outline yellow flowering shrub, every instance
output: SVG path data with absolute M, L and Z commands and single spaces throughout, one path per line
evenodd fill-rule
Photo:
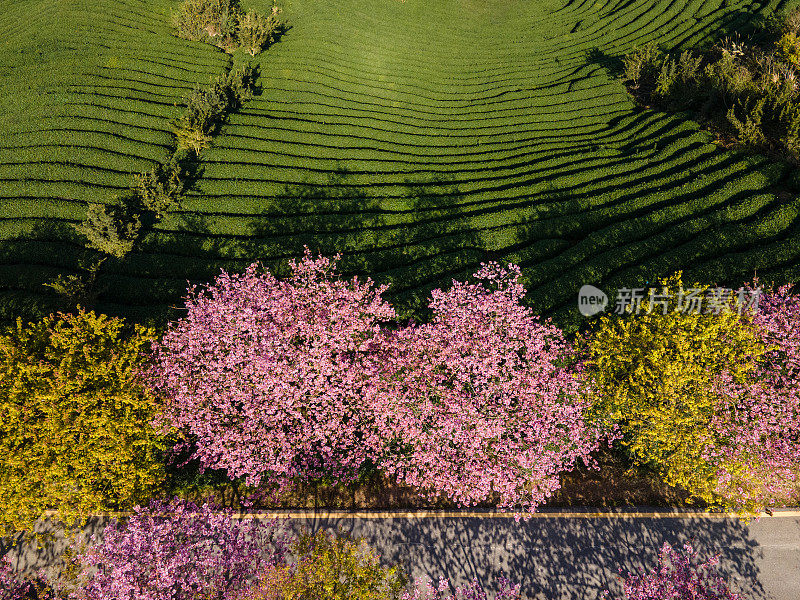
M 26 326 L 20 321 L 0 337 L 0 536 L 28 529 L 45 510 L 54 509 L 66 524 L 83 515 L 104 510 L 123 510 L 147 498 L 164 480 L 165 475 L 161 459 L 167 439 L 149 425 L 157 409 L 157 400 L 139 384 L 137 374 L 141 353 L 148 349 L 155 331 L 138 326 L 127 332 L 123 321 L 79 309 L 77 314 L 57 314 Z
M 704 458 L 705 450 L 717 443 L 711 426 L 711 420 L 723 400 L 713 384 L 719 374 L 727 370 L 734 383 L 745 382 L 766 350 L 756 332 L 737 311 L 701 314 L 681 310 L 677 303 L 682 281 L 680 273 L 661 281 L 662 288 L 655 291 L 666 299 L 666 315 L 664 304 L 643 300 L 639 314 L 634 314 L 629 306 L 626 315 L 601 316 L 586 344 L 589 370 L 595 387 L 594 411 L 618 423 L 623 434 L 622 443 L 629 451 L 635 463 L 654 467 L 669 485 L 681 487 L 708 504 L 728 508 L 715 494 L 718 467 Z M 709 288 L 696 283 L 695 287 L 703 297 Z

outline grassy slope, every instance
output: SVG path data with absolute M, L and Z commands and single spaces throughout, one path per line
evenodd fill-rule
M 392 283 L 390 300 L 414 306 L 433 285 L 464 277 L 486 258 L 521 262 L 535 307 L 574 324 L 574 295 L 582 283 L 599 283 L 607 289 L 638 284 L 683 267 L 689 278 L 737 284 L 757 271 L 766 278 L 798 280 L 800 249 L 797 196 L 773 195 L 785 174 L 770 162 L 717 149 L 696 125 L 679 117 L 637 110 L 612 75 L 616 56 L 653 38 L 670 48 L 710 42 L 756 13 L 774 8 L 776 3 L 680 0 L 475 2 L 471 0 L 293 0 L 284 6 L 292 27 L 284 40 L 260 56 L 262 93 L 233 116 L 204 156 L 204 174 L 183 212 L 165 220 L 122 265 L 112 265 L 102 309 L 138 317 L 161 315 L 184 293 L 186 279 L 205 281 L 221 268 L 240 269 L 256 257 L 271 265 L 297 254 L 304 243 L 327 253 L 344 252 L 343 268 Z M 34 227 L 33 238 L 56 241 L 66 235 L 52 224 L 81 217 L 81 201 L 108 197 L 132 173 L 163 157 L 174 102 L 194 82 L 222 69 L 228 57 L 214 49 L 170 38 L 163 19 L 171 4 L 163 0 L 143 0 L 55 3 L 38 1 L 5 3 L 21 14 L 38 14 L 23 31 L 5 22 L 0 64 L 12 63 L 0 80 L 0 98 L 22 98 L 3 102 L 0 124 L 0 217 L 0 235 L 8 239 Z M 39 285 L 48 276 L 75 267 L 81 244 L 73 242 L 6 242 L 0 245 L 1 318 L 25 310 L 55 306 Z M 53 50 L 36 55 L 48 27 L 59 36 Z M 102 33 L 95 41 L 85 31 L 90 24 Z M 266 1 L 243 4 L 267 9 Z
M 83 218 L 87 201 L 106 202 L 132 182 L 131 175 L 165 159 L 172 139 L 170 121 L 180 113 L 181 98 L 197 83 L 205 83 L 230 61 L 227 56 L 206 45 L 172 38 L 168 21 L 176 3 L 166 0 L 2 0 L 0 8 L 5 17 L 0 25 L 0 194 L 0 237 L 7 240 L 22 237 L 28 239 L 0 244 L 1 317 L 59 306 L 41 284 L 59 272 L 72 273 L 81 257 L 88 255 L 66 224 Z

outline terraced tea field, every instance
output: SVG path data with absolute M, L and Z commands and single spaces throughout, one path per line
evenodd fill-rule
M 582 283 L 595 283 L 607 289 L 644 283 L 681 268 L 690 278 L 737 285 L 757 270 L 762 279 L 800 280 L 800 230 L 797 176 L 771 161 L 721 149 L 696 124 L 680 116 L 636 109 L 614 72 L 626 50 L 654 39 L 670 49 L 708 43 L 782 3 L 717 0 L 488 0 L 290 0 L 282 6 L 291 28 L 281 41 L 259 56 L 261 93 L 230 118 L 203 157 L 201 177 L 183 208 L 149 230 L 134 252 L 104 273 L 100 310 L 134 317 L 163 319 L 185 292 L 186 280 L 206 281 L 223 267 L 237 271 L 256 258 L 271 266 L 299 253 L 304 243 L 326 253 L 343 252 L 343 269 L 391 283 L 389 301 L 416 306 L 431 287 L 466 275 L 487 258 L 521 263 L 534 307 L 568 325 L 575 323 L 574 297 Z M 67 225 L 83 218 L 86 201 L 106 201 L 130 183 L 130 176 L 167 157 L 171 120 L 180 113 L 180 96 L 224 69 L 230 58 L 217 48 L 171 37 L 167 16 L 178 4 L 164 0 L 1 0 L 0 73 L 0 318 L 52 310 L 60 300 L 41 284 L 59 273 L 71 273 L 89 254 Z M 244 6 L 268 11 L 268 2 L 243 2 Z

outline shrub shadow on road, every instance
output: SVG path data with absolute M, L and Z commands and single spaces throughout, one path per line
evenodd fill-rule
M 750 600 L 770 598 L 761 581 L 759 563 L 763 558 L 762 550 L 750 532 L 750 526 L 736 520 L 716 518 L 677 519 L 673 518 L 535 518 L 517 523 L 513 518 L 443 518 L 372 519 L 322 518 L 306 523 L 312 530 L 341 528 L 365 539 L 375 546 L 386 564 L 401 563 L 411 577 L 448 578 L 453 586 L 462 585 L 476 577 L 492 593 L 496 593 L 499 576 L 504 576 L 522 585 L 522 598 L 541 600 L 595 600 L 608 588 L 618 598 L 621 588 L 617 570 L 636 573 L 654 568 L 659 549 L 665 541 L 678 548 L 688 540 L 698 551 L 702 561 L 720 553 L 719 571 L 734 589 Z M 295 529 L 304 526 L 300 521 L 294 523 Z

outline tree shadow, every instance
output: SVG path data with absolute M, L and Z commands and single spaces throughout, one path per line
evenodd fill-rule
M 44 285 L 59 275 L 78 275 L 84 272 L 83 266 L 89 263 L 94 255 L 93 251 L 84 248 L 80 237 L 66 221 L 48 220 L 37 222 L 21 236 L 0 240 L 0 263 L 4 276 L 0 278 L 0 324 L 11 325 L 19 317 L 24 322 L 37 320 L 57 311 L 69 311 L 75 308 L 74 303 Z
M 40 570 L 51 573 L 57 572 L 62 563 L 62 558 L 73 540 L 79 542 L 89 542 L 91 536 L 96 534 L 101 540 L 103 530 L 112 517 L 97 516 L 86 519 L 83 526 L 74 527 L 69 534 L 63 523 L 45 519 L 38 520 L 30 533 L 40 536 L 39 540 L 22 533 L 0 540 L 0 557 L 7 556 L 10 560 L 12 570 L 19 576 L 32 577 L 38 574 Z
M 776 529 L 789 527 L 800 530 L 800 520 L 783 517 L 787 524 L 766 519 L 749 523 L 727 518 L 677 518 L 666 512 L 657 517 L 618 518 L 614 517 L 536 517 L 516 523 L 512 517 L 491 517 L 415 516 L 388 518 L 369 518 L 332 514 L 288 519 L 287 526 L 292 533 L 343 530 L 357 538 L 362 537 L 376 550 L 385 566 L 400 564 L 410 579 L 447 577 L 453 587 L 463 585 L 475 578 L 491 593 L 496 593 L 500 576 L 522 585 L 522 598 L 541 600 L 598 600 L 607 588 L 615 598 L 621 595 L 619 572 L 640 573 L 654 569 L 659 548 L 666 542 L 677 548 L 690 541 L 703 561 L 720 554 L 719 572 L 732 588 L 751 600 L 788 600 L 790 595 L 781 595 L 781 581 L 764 578 L 760 567 L 772 560 L 770 545 L 763 546 L 758 542 L 774 538 Z M 9 552 L 14 570 L 25 575 L 55 565 L 68 543 L 63 534 L 49 522 L 40 521 L 35 530 L 54 534 L 54 541 L 42 549 L 18 540 L 5 540 L 1 552 Z M 79 539 L 87 539 L 93 532 L 101 538 L 102 529 L 110 520 L 106 517 L 93 517 L 79 533 Z
M 329 174 L 325 184 L 288 185 L 276 196 L 261 200 L 251 216 L 239 218 L 244 224 L 239 234 L 222 234 L 217 231 L 211 215 L 199 213 L 182 213 L 173 234 L 160 234 L 158 244 L 148 245 L 147 250 L 152 256 L 164 255 L 166 261 L 174 254 L 198 256 L 207 267 L 204 281 L 210 281 L 222 268 L 241 270 L 249 263 L 258 261 L 279 277 L 288 274 L 288 259 L 301 257 L 306 245 L 312 252 L 330 256 L 341 254 L 338 270 L 342 277 L 371 277 L 376 283 L 390 285 L 385 297 L 403 318 L 423 318 L 430 290 L 438 286 L 447 286 L 453 278 L 466 278 L 489 254 L 483 247 L 481 236 L 472 226 L 470 213 L 461 203 L 463 197 L 456 186 L 443 179 L 432 178 L 421 181 L 406 181 L 398 195 L 388 198 L 369 195 L 369 189 L 352 183 L 349 171 L 341 169 Z
M 286 35 L 290 32 L 293 26 L 288 23 L 282 22 L 275 31 L 273 35 L 272 39 L 262 50 L 263 53 L 273 46 L 281 42 Z
M 522 598 L 548 600 L 598 599 L 606 588 L 619 598 L 621 590 L 617 571 L 640 573 L 655 566 L 659 548 L 665 541 L 677 548 L 689 540 L 698 551 L 702 561 L 720 553 L 720 574 L 749 600 L 761 600 L 778 589 L 779 582 L 771 581 L 767 591 L 760 577 L 761 548 L 750 532 L 751 527 L 735 520 L 703 518 L 686 519 L 666 518 L 535 518 L 517 523 L 509 517 L 484 518 L 420 517 L 386 519 L 322 517 L 290 522 L 296 531 L 303 527 L 333 531 L 340 528 L 366 540 L 376 548 L 386 565 L 401 563 L 411 577 L 448 578 L 453 586 L 464 585 L 476 577 L 491 593 L 496 593 L 499 577 L 504 576 L 522 585 Z
M 608 54 L 604 52 L 598 47 L 594 47 L 587 52 L 586 57 L 586 63 L 600 66 L 605 69 L 612 78 L 617 78 L 624 74 L 624 63 L 621 57 Z

